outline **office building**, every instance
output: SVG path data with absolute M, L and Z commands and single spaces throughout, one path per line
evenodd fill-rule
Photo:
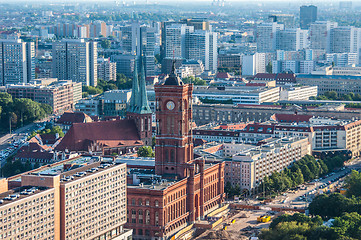
M 208 31 L 212 31 L 212 26 L 209 21 L 205 20 L 207 19 L 199 18 L 192 18 L 190 19 L 183 19 L 180 21 L 182 24 L 186 24 L 188 26 L 193 26 L 194 28 L 194 30 L 201 30 Z
M 242 75 L 248 76 L 252 76 L 258 73 L 265 73 L 266 71 L 266 66 L 271 62 L 274 55 L 270 53 L 262 53 L 256 52 L 255 54 L 251 55 L 242 55 Z
M 341 119 L 360 119 L 360 110 L 356 109 L 346 109 L 343 104 L 337 105 L 325 105 L 318 107 L 308 107 L 306 106 L 302 108 L 297 106 L 288 106 L 262 105 L 246 105 L 240 104 L 236 105 L 224 104 L 193 104 L 193 118 L 197 125 L 203 125 L 212 122 L 232 123 L 237 122 L 247 122 L 251 121 L 260 122 L 268 121 L 272 115 L 276 113 L 289 114 L 294 114 L 296 110 L 298 114 L 310 115 Z M 318 90 L 320 93 L 320 86 L 318 86 Z M 342 85 L 339 83 L 334 83 L 337 85 Z
M 165 44 L 165 58 L 185 58 L 186 54 L 186 35 L 189 33 L 194 32 L 194 27 L 192 26 L 188 26 L 184 24 L 174 24 L 170 25 L 165 26 L 165 37 L 166 35 Z
M 4 239 L 52 239 L 56 240 L 77 239 L 109 239 L 126 240 L 131 237 L 132 231 L 123 227 L 126 220 L 126 199 L 127 195 L 126 182 L 126 164 L 112 164 L 100 161 L 100 157 L 76 157 L 38 169 L 32 172 L 28 172 L 1 182 L 2 185 L 17 186 L 0 192 L 1 199 L 6 199 L 0 206 L 0 236 Z
M 258 87 L 249 86 L 229 87 L 225 87 L 220 89 L 216 87 L 200 86 L 196 86 L 194 89 L 194 93 L 193 95 L 201 99 L 205 99 L 217 101 L 221 102 L 224 101 L 230 101 L 236 104 L 255 104 L 257 105 L 266 102 L 277 102 L 279 99 L 279 87 L 262 87 L 256 86 Z
M 276 50 L 292 51 L 296 51 L 304 49 L 308 47 L 308 30 L 301 30 L 300 28 L 288 29 L 286 27 L 286 29 L 278 31 L 277 34 Z
M 97 79 L 101 79 L 107 81 L 116 81 L 116 63 L 114 62 L 110 62 L 110 59 L 100 58 L 98 58 L 97 61 Z
M 156 29 L 148 26 L 142 25 L 138 23 L 132 23 L 131 25 L 125 26 L 121 28 L 122 34 L 122 47 L 125 52 L 132 55 L 141 56 L 145 57 L 144 62 L 145 71 L 146 77 L 153 76 L 155 75 L 155 62 L 154 58 L 155 54 L 156 38 Z
M 293 100 L 299 101 L 304 100 L 309 100 L 310 97 L 315 97 L 318 95 L 317 86 L 310 86 L 312 87 L 306 86 L 303 86 L 299 87 L 282 87 L 280 91 L 280 100 L 292 101 Z
M 310 6 L 301 6 L 300 9 L 300 28 L 303 29 L 309 29 L 310 25 L 314 22 L 317 21 L 317 7 L 313 5 L 308 5 Z
M 189 60 L 202 60 L 205 71 L 209 71 L 216 72 L 217 70 L 217 39 L 218 33 L 206 31 L 197 30 L 192 33 L 186 34 L 186 44 L 185 48 L 186 48 L 185 58 Z
M 310 31 L 309 35 L 310 41 L 310 49 L 316 50 L 324 50 L 328 53 L 332 52 L 331 51 L 331 31 L 338 26 L 338 23 L 334 22 L 326 21 L 316 21 L 310 25 Z
M 218 57 L 218 68 L 229 68 L 240 69 L 240 68 L 242 64 L 242 55 L 240 54 L 219 54 Z
M 340 94 L 348 94 L 352 92 L 356 94 L 361 92 L 361 84 L 359 76 L 336 75 L 321 75 L 305 74 L 301 74 L 297 76 L 297 83 L 308 86 L 318 86 L 318 91 L 320 95 L 321 95 L 329 91 L 334 91 Z
M 266 52 L 272 52 L 276 50 L 277 39 L 277 35 L 278 31 L 285 29 L 283 24 L 279 24 L 275 22 L 270 22 L 272 23 L 262 23 L 258 25 L 257 24 L 256 32 L 257 52 L 263 53 Z
M 331 30 L 331 53 L 358 53 L 359 49 L 361 45 L 360 40 L 360 35 L 361 33 L 359 28 L 356 28 L 352 26 L 338 26 L 340 27 L 336 27 Z
M 130 79 L 133 75 L 135 59 L 135 55 L 129 54 L 122 54 L 120 55 L 111 55 L 110 60 L 112 62 L 116 63 L 116 73 L 123 74 Z
M 67 110 L 71 110 L 74 108 L 74 104 L 78 102 L 82 98 L 82 94 L 81 83 L 63 80 L 61 81 L 56 81 L 56 78 L 55 81 L 48 85 L 39 84 L 35 82 L 26 84 L 15 84 L 7 85 L 7 92 L 15 98 L 28 98 L 36 102 L 50 105 L 52 108 L 54 113 L 59 113 Z
M 277 22 L 278 24 L 282 24 L 286 27 L 284 28 L 294 28 L 295 26 L 295 16 L 292 14 L 273 14 L 268 16 L 269 20 L 271 20 L 271 22 Z
M 24 42 L 20 39 L 0 39 L 0 85 L 4 86 L 7 84 L 14 84 L 27 83 L 34 79 L 35 79 L 35 60 L 34 62 L 35 53 L 34 42 Z
M 355 66 L 359 64 L 359 58 L 358 53 L 354 52 L 347 52 L 343 53 L 332 53 L 326 54 L 326 62 L 331 65 L 333 64 L 334 66 L 341 67 L 346 67 Z
M 97 86 L 97 42 L 87 42 L 83 39 L 65 39 L 61 41 L 53 43 L 52 55 L 53 59 L 53 65 L 52 67 L 53 77 L 57 78 L 60 80 L 71 80 L 76 82 L 80 82 L 84 85 L 89 86 Z

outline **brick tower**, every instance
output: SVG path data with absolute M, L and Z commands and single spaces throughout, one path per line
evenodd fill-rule
M 152 112 L 149 106 L 147 96 L 145 79 L 143 58 L 141 57 L 140 67 L 141 69 L 140 79 L 138 73 L 138 62 L 136 58 L 134 68 L 134 73 L 132 87 L 132 94 L 129 106 L 127 110 L 127 119 L 134 119 L 139 132 L 141 138 L 145 145 L 152 145 Z
M 187 177 L 189 173 L 187 170 L 188 163 L 192 162 L 193 158 L 193 148 L 191 124 L 192 122 L 192 92 L 193 88 L 192 84 L 184 84 L 175 72 L 175 66 L 173 62 L 172 72 L 163 84 L 155 85 L 156 107 L 156 113 L 157 129 L 155 153 L 155 170 L 156 174 L 164 175 L 164 174 L 181 178 Z

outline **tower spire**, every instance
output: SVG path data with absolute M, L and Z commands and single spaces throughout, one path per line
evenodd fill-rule
M 139 95 L 139 86 L 138 71 L 138 67 L 137 58 L 135 58 L 134 64 L 134 68 L 132 86 L 132 93 L 129 106 L 128 108 L 128 112 L 136 112 L 138 105 L 139 99 L 138 101 Z
M 141 71 L 139 85 L 139 92 L 140 96 L 138 98 L 138 107 L 137 112 L 141 114 L 145 114 L 152 113 L 152 112 L 149 106 L 146 89 L 145 74 L 144 65 L 143 56 L 144 55 L 140 56 L 140 63 Z

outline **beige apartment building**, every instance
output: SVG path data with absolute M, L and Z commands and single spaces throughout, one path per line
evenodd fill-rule
M 230 159 L 225 159 L 225 182 L 229 182 L 233 185 L 239 185 L 243 189 L 252 190 L 260 184 L 264 177 L 270 175 L 276 171 L 280 171 L 289 166 L 294 162 L 299 160 L 304 156 L 311 153 L 311 146 L 307 137 L 291 137 L 287 138 L 273 138 L 263 145 L 259 146 L 255 146 L 252 148 L 248 147 L 241 151 Z
M 57 79 L 44 79 L 42 80 L 32 82 L 34 83 L 22 84 L 12 84 L 6 86 L 7 92 L 15 98 L 28 98 L 36 102 L 50 105 L 53 109 L 53 113 L 58 113 L 64 111 L 73 109 L 75 104 L 82 98 L 82 84 L 68 80 L 57 81 Z M 51 82 L 49 83 L 43 83 L 48 80 Z
M 126 164 L 113 164 L 102 162 L 97 159 L 89 157 L 78 157 L 57 163 L 8 179 L 8 183 L 2 180 L 1 184 L 8 184 L 12 189 L 0 194 L 2 201 L 0 205 L 0 239 L 12 240 L 19 239 L 29 240 L 33 239 L 78 240 L 104 240 L 108 239 L 117 240 L 126 240 L 131 238 L 132 230 L 124 229 L 123 226 L 126 222 Z

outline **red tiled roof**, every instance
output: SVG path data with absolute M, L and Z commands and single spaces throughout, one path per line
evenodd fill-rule
M 115 147 L 128 146 L 138 146 L 143 144 L 139 135 L 138 130 L 133 120 L 119 120 L 115 121 L 105 121 L 86 123 L 74 123 L 62 140 L 56 148 L 58 150 L 64 151 L 66 148 L 70 151 L 88 151 L 89 147 L 93 144 L 101 145 L 107 148 Z
M 242 130 L 245 132 L 250 133 L 267 134 L 273 134 L 274 130 L 274 126 L 273 125 L 261 124 L 255 123 L 251 123 L 253 124 L 249 124 Z
M 90 117 L 86 114 L 82 112 L 65 112 L 57 121 L 57 123 L 62 124 L 66 124 L 70 125 L 74 123 L 79 123 L 88 122 L 92 121 Z
M 276 77 L 276 74 L 264 73 L 257 73 L 254 77 L 253 79 L 274 79 L 275 81 Z
M 225 79 L 231 78 L 232 77 L 229 73 L 225 72 L 218 72 L 216 76 L 216 78 Z
M 296 123 L 303 122 L 309 122 L 310 118 L 314 117 L 311 115 L 307 115 L 289 114 L 274 114 L 271 118 L 276 121 L 281 122 L 293 123 L 296 122 Z

